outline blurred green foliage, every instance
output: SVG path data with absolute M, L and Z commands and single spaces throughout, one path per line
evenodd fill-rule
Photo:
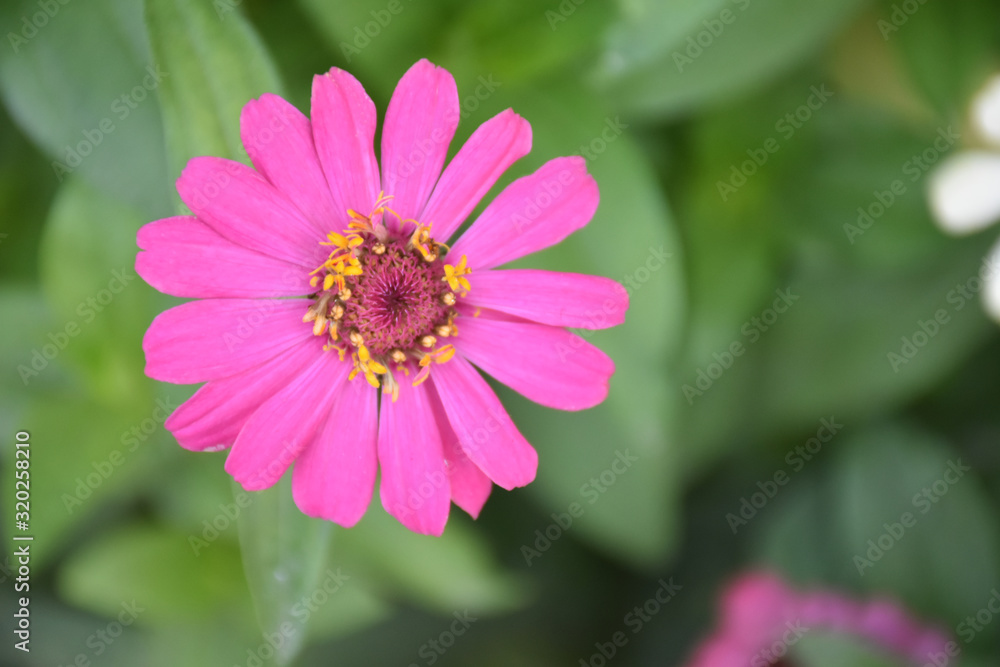
M 30 655 L 0 646 L 3 665 L 68 665 L 80 657 L 99 665 L 325 664 L 576 665 L 622 625 L 623 616 L 671 575 L 685 587 L 620 653 L 617 664 L 679 664 L 711 626 L 715 595 L 726 581 L 747 567 L 774 567 L 797 582 L 898 599 L 951 630 L 985 604 L 998 581 L 1000 339 L 973 298 L 959 306 L 948 295 L 975 275 L 995 233 L 950 240 L 935 228 L 923 195 L 928 173 L 946 154 L 971 142 L 965 116 L 971 94 L 1000 64 L 1000 9 L 990 0 L 921 3 L 803 0 L 418 2 L 414 0 L 92 0 L 80 2 L 17 0 L 0 6 L 6 44 L 0 50 L 0 319 L 0 420 L 5 434 L 32 432 L 34 648 Z M 499 387 L 504 402 L 541 457 L 538 480 L 524 491 L 494 493 L 477 523 L 456 510 L 442 539 L 412 535 L 374 504 L 357 528 L 343 530 L 298 514 L 285 482 L 242 505 L 222 467 L 224 454 L 192 454 L 177 447 L 161 422 L 194 388 L 163 385 L 144 377 L 141 338 L 153 315 L 177 302 L 145 286 L 132 270 L 137 228 L 179 210 L 171 183 L 190 156 L 211 155 L 247 160 L 239 141 L 239 110 L 249 98 L 276 91 L 308 113 L 311 76 L 337 65 L 357 75 L 383 113 L 398 77 L 421 56 L 447 68 L 457 79 L 464 116 L 451 152 L 490 115 L 511 106 L 533 124 L 534 149 L 492 192 L 558 155 L 583 154 L 601 189 L 601 205 L 591 226 L 520 265 L 606 275 L 630 287 L 631 306 L 625 326 L 585 335 L 616 359 L 610 399 L 586 413 L 556 414 Z M 803 665 L 891 665 L 841 637 L 811 637 L 795 650 Z M 895 366 L 889 357 L 942 308 L 949 319 L 911 361 Z M 917 523 L 861 573 L 856 561 L 906 511 Z M 964 665 L 986 665 L 1000 650 L 995 626 L 962 645 Z M 791 479 L 741 524 L 728 519 L 779 470 Z M 915 498 L 956 460 L 970 469 L 926 510 Z M 13 437 L 3 436 L 2 526 L 10 536 Z M 844 428 L 808 460 L 796 454 L 824 418 Z M 142 610 L 114 642 L 93 639 L 130 603 Z M 603 475 L 621 454 L 638 460 L 609 484 Z M 431 644 L 455 627 L 466 628 L 445 652 Z M 560 523 L 572 502 L 585 507 L 569 528 Z M 8 574 L 2 596 L 5 612 L 14 602 Z M 959 134 L 941 150 L 934 141 Z

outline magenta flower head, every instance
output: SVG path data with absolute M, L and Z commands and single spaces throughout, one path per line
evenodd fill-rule
M 337 67 L 313 79 L 311 120 L 278 96 L 267 94 L 243 107 L 241 138 L 255 169 L 213 156 L 191 159 L 177 182 L 178 193 L 194 215 L 155 220 L 139 230 L 136 270 L 153 287 L 171 295 L 197 299 L 164 312 L 154 319 L 143 341 L 149 377 L 172 383 L 205 383 L 165 424 L 186 450 L 208 451 L 231 447 L 225 469 L 249 491 L 270 488 L 294 462 L 292 481 L 295 502 L 304 513 L 351 527 L 366 511 L 380 467 L 380 496 L 385 509 L 412 531 L 440 535 L 453 502 L 476 518 L 495 483 L 506 489 L 527 485 L 535 478 L 538 459 L 476 367 L 532 400 L 555 409 L 581 410 L 603 401 L 615 366 L 610 358 L 565 327 L 596 329 L 621 323 L 628 306 L 627 292 L 616 282 L 595 276 L 496 267 L 557 243 L 589 222 L 599 202 L 598 188 L 581 157 L 556 158 L 505 188 L 457 240 L 449 241 L 505 169 L 531 149 L 531 126 L 508 108 L 479 127 L 445 168 L 446 155 L 461 113 L 452 74 L 421 59 L 400 80 L 386 111 L 379 164 L 375 155 L 376 109 L 358 80 Z
M 802 638 L 811 634 L 837 634 L 854 638 L 901 660 L 901 664 L 921 666 L 933 655 L 944 654 L 949 641 L 947 635 L 935 628 L 922 625 L 897 603 L 884 599 L 857 601 L 834 591 L 821 590 L 801 592 L 793 590 L 777 575 L 764 572 L 750 572 L 733 581 L 721 595 L 719 618 L 715 632 L 699 645 L 686 667 L 764 667 L 768 666 L 809 667 L 789 659 L 789 653 Z

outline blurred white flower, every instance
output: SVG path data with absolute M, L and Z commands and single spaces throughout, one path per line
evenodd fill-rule
M 1000 75 L 992 78 L 976 96 L 972 105 L 972 123 L 986 146 L 979 149 L 965 151 L 947 159 L 934 173 L 930 182 L 930 202 L 933 213 L 940 227 L 952 235 L 964 235 L 974 233 L 1000 220 Z M 1000 322 L 1000 272 L 990 270 L 984 277 L 985 286 L 983 292 L 984 307 L 991 316 Z M 1000 266 L 1000 242 L 992 248 L 984 266 L 991 267 Z

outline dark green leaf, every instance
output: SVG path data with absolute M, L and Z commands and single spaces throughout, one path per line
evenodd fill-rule
M 811 54 L 856 12 L 862 0 L 831 2 L 824 0 L 745 0 L 668 3 L 647 0 L 629 3 L 629 15 L 612 33 L 610 44 L 597 74 L 600 86 L 617 108 L 642 115 L 668 115 L 695 109 L 701 105 L 735 95 L 776 77 Z
M 0 79 L 5 103 L 19 126 L 48 154 L 51 164 L 49 174 L 54 181 L 62 181 L 68 173 L 77 173 L 112 196 L 133 205 L 151 216 L 167 210 L 169 189 L 164 162 L 162 123 L 153 92 L 162 83 L 156 66 L 164 64 L 151 58 L 142 26 L 142 5 L 130 0 L 97 0 L 81 3 L 56 3 L 50 19 L 37 2 L 24 1 L 4 3 L 0 13 L 4 25 L 16 26 L 21 35 L 33 35 L 25 42 L 0 50 Z M 43 25 L 32 31 L 32 19 Z

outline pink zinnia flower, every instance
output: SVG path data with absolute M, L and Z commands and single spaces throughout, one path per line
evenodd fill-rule
M 686 667 L 763 667 L 767 665 L 793 665 L 786 656 L 789 650 L 804 636 L 810 633 L 834 633 L 853 637 L 900 658 L 908 664 L 923 665 L 930 655 L 944 652 L 948 637 L 936 628 L 923 626 L 898 604 L 885 599 L 876 599 L 864 602 L 855 600 L 834 591 L 822 590 L 799 592 L 792 589 L 776 575 L 764 572 L 752 572 L 741 576 L 730 585 L 721 596 L 719 617 L 716 631 L 698 647 Z
M 564 327 L 597 329 L 622 323 L 628 302 L 624 288 L 612 280 L 584 275 L 495 267 L 557 243 L 589 222 L 599 203 L 598 189 L 580 157 L 557 158 L 507 187 L 451 247 L 446 244 L 505 170 L 531 149 L 531 126 L 509 109 L 483 123 L 443 169 L 460 114 L 456 84 L 450 73 L 422 59 L 403 76 L 390 100 L 382 133 L 381 166 L 375 156 L 376 108 L 358 81 L 340 68 L 313 78 L 311 120 L 281 98 L 268 93 L 244 106 L 241 119 L 242 141 L 256 169 L 212 156 L 191 159 L 177 182 L 178 193 L 194 215 L 156 220 L 139 230 L 136 270 L 151 286 L 172 295 L 199 299 L 163 312 L 153 321 L 144 339 L 148 376 L 165 382 L 205 384 L 165 422 L 182 446 L 195 452 L 231 447 L 225 469 L 249 491 L 270 488 L 294 461 L 293 495 L 301 511 L 351 527 L 366 511 L 380 467 L 380 496 L 385 509 L 413 531 L 440 535 L 452 502 L 477 517 L 494 483 L 509 490 L 533 481 L 538 457 L 473 364 L 531 400 L 553 408 L 580 411 L 603 401 L 615 366 L 609 357 Z

